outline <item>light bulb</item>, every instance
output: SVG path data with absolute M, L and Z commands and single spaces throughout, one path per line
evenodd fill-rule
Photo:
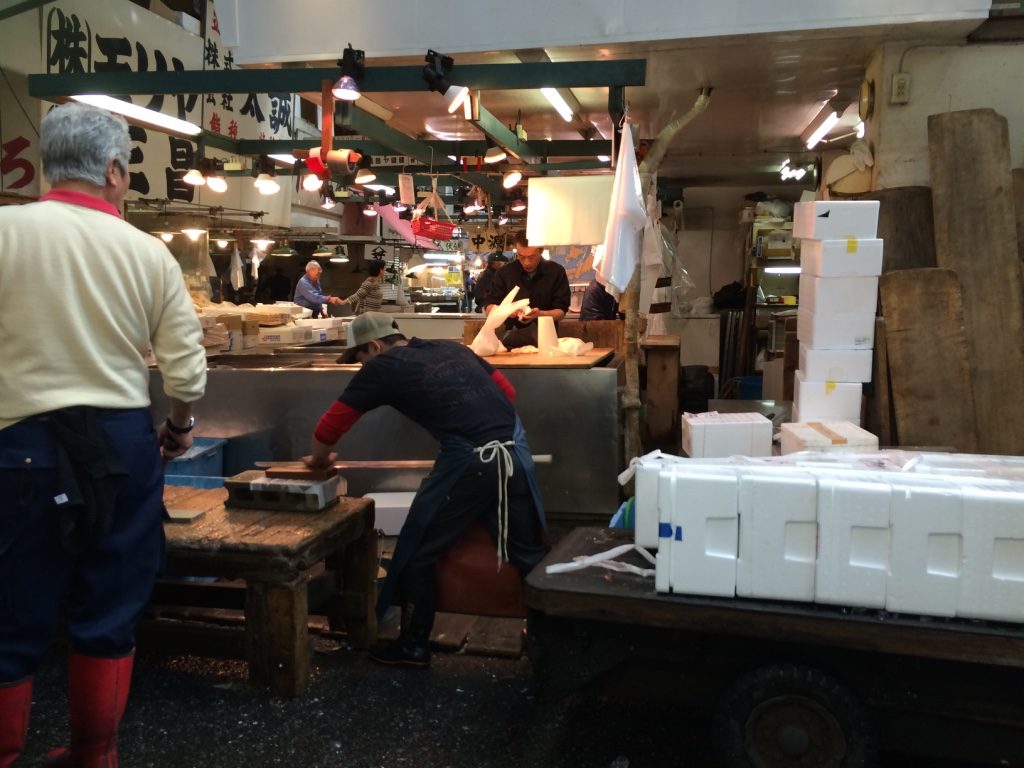
M 323 184 L 323 180 L 319 178 L 316 174 L 307 174 L 303 179 L 302 185 L 305 190 L 312 192 L 319 191 Z
M 206 178 L 206 185 L 211 192 L 218 193 L 224 193 L 227 189 L 227 182 L 224 177 L 216 176 L 210 176 Z
M 192 242 L 198 241 L 201 236 L 206 233 L 206 230 L 197 228 L 183 228 L 182 231 Z
M 503 175 L 502 185 L 507 190 L 516 186 L 522 178 L 522 173 L 517 170 L 512 170 Z
M 182 180 L 186 183 L 195 186 L 201 186 L 206 184 L 206 179 L 201 171 L 196 168 L 191 168 L 184 176 Z
M 223 239 L 218 239 L 216 242 L 218 247 L 223 249 L 227 247 L 228 243 L 228 241 Z
M 160 232 L 160 238 L 166 243 L 170 243 L 173 238 L 173 233 L 169 232 Z

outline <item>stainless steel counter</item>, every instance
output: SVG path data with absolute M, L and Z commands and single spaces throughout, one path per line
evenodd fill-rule
M 553 465 L 538 466 L 538 477 L 545 507 L 556 521 L 573 522 L 608 520 L 618 506 L 617 473 L 622 470 L 620 417 L 617 392 L 622 383 L 623 366 L 588 369 L 507 369 L 503 372 L 518 391 L 516 404 L 534 454 L 553 454 Z M 233 473 L 252 466 L 256 460 L 293 460 L 309 452 L 311 434 L 320 415 L 345 388 L 358 367 L 333 364 L 337 350 L 326 353 L 224 357 L 211 362 L 206 396 L 196 405 L 197 435 L 230 438 L 225 451 L 226 472 Z M 434 458 L 438 443 L 424 430 L 391 408 L 382 408 L 365 415 L 336 447 L 342 460 Z M 415 491 L 426 472 L 371 471 L 346 471 L 351 496 L 373 491 Z M 168 412 L 159 372 L 152 371 L 150 387 L 155 422 Z

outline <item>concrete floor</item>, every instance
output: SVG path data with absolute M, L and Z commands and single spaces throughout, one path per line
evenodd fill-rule
M 139 652 L 131 697 L 121 731 L 121 765 L 132 768 L 167 767 L 260 768 L 270 766 L 369 768 L 494 768 L 536 766 L 575 768 L 709 768 L 708 722 L 639 701 L 614 700 L 576 695 L 552 702 L 535 696 L 528 661 L 436 652 L 430 671 L 406 671 L 376 666 L 362 653 L 347 649 L 340 640 L 319 636 L 314 637 L 314 668 L 310 685 L 304 696 L 289 701 L 267 697 L 247 683 L 244 663 L 199 657 Z M 22 765 L 38 765 L 44 752 L 67 741 L 65 669 L 62 655 L 56 654 L 39 673 L 28 747 Z M 924 765 L 899 756 L 886 756 L 881 764 L 890 768 Z

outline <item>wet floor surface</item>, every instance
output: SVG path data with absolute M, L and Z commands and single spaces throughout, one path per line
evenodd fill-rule
M 638 700 L 620 700 L 577 694 L 554 701 L 535 695 L 529 662 L 524 659 L 502 659 L 455 653 L 435 653 L 430 671 L 409 671 L 377 666 L 363 653 L 347 649 L 342 643 L 316 638 L 311 683 L 303 696 L 292 700 L 266 696 L 248 683 L 244 662 L 140 653 L 128 708 L 120 735 L 122 767 L 260 768 L 264 766 L 343 767 L 486 768 L 540 766 L 575 768 L 701 768 L 715 765 L 708 755 L 708 722 Z M 25 765 L 37 765 L 45 751 L 67 740 L 65 665 L 57 654 L 39 672 Z M 888 768 L 939 768 L 935 762 L 921 763 L 889 755 L 881 763 Z

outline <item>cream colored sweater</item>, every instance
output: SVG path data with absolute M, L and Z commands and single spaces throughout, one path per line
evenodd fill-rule
M 143 356 L 151 347 L 163 378 L 166 394 L 189 403 L 203 396 L 206 379 L 206 359 L 201 343 L 202 333 L 177 263 L 163 243 L 111 214 L 117 210 L 102 200 L 79 192 L 56 192 L 57 199 L 0 208 L 0 430 L 32 415 L 78 404 L 115 409 L 149 406 L 149 372 Z

